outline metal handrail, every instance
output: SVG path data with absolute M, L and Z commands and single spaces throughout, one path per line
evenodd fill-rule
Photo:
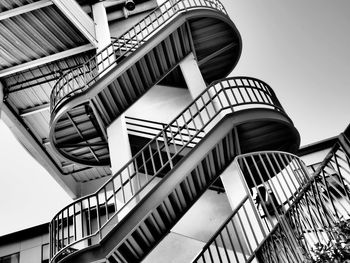
M 261 245 L 278 226 L 280 220 L 276 220 L 276 217 L 283 215 L 283 211 L 287 210 L 300 194 L 302 189 L 311 178 L 300 158 L 292 154 L 278 151 L 264 151 L 262 152 L 249 153 L 237 156 L 234 161 L 235 168 L 236 167 L 245 190 L 245 196 L 242 202 L 238 204 L 236 208 L 206 244 L 201 251 L 192 262 L 198 263 L 209 262 L 251 262 L 254 258 L 256 252 Z M 266 192 L 270 196 L 274 195 L 278 203 L 270 203 L 268 199 L 264 197 L 260 187 L 271 190 Z M 261 201 L 260 204 L 264 209 L 258 209 L 258 205 L 253 203 L 253 195 L 258 196 Z M 246 181 L 247 177 L 251 179 L 254 185 L 253 188 L 248 188 Z M 267 180 L 263 177 L 262 173 L 268 173 Z M 241 209 L 250 209 L 248 213 Z M 242 233 L 241 235 L 237 234 L 239 229 Z M 238 252 L 240 253 L 241 259 L 239 260 Z M 287 188 L 283 190 L 283 185 Z M 239 218 L 239 212 L 241 212 L 241 216 Z M 232 232 L 232 227 L 236 228 Z M 239 243 L 234 246 L 234 242 Z M 260 181 L 259 185 L 256 180 Z
M 265 228 L 254 228 L 255 233 L 262 233 L 261 243 L 251 239 L 244 239 L 250 249 L 252 244 L 257 246 L 247 251 L 243 262 L 249 262 L 256 257 L 262 262 L 301 262 L 307 259 L 313 262 L 319 262 L 319 253 L 332 253 L 332 249 L 336 250 L 340 248 L 342 243 L 348 246 L 350 236 L 342 231 L 341 227 L 350 221 L 349 211 L 350 207 L 350 151 L 342 145 L 340 138 L 311 177 L 308 170 L 299 157 L 281 152 L 266 152 L 250 153 L 238 156 L 234 161 L 241 175 L 241 180 L 245 182 L 246 178 L 250 178 L 254 183 L 253 189 L 248 189 L 244 182 L 246 192 L 248 196 L 255 194 L 261 201 L 262 209 L 258 209 L 256 203 L 254 208 Z M 237 262 L 242 262 L 237 259 L 236 250 L 233 245 L 228 244 L 237 234 L 227 230 L 228 224 L 232 224 L 234 217 L 241 208 L 240 203 L 235 210 L 208 242 L 193 262 L 215 262 L 217 258 L 230 261 L 235 255 Z M 276 202 L 270 202 L 263 195 L 259 187 L 263 187 L 270 198 L 273 194 L 276 198 Z M 250 224 L 243 226 L 236 222 L 237 227 L 241 227 L 244 231 L 251 230 Z M 263 181 L 262 173 L 269 173 L 268 180 Z M 262 184 L 258 185 L 253 178 L 258 178 Z M 233 235 L 225 239 L 223 235 Z M 221 249 L 217 246 L 221 239 Z M 267 235 L 261 231 L 266 228 Z M 253 219 L 247 219 L 249 223 Z M 317 248 L 323 249 L 317 252 Z M 230 245 L 230 250 L 226 249 Z
M 54 112 L 61 103 L 71 97 L 83 92 L 93 85 L 97 80 L 100 77 L 126 57 L 133 53 L 136 49 L 143 45 L 161 29 L 164 25 L 169 23 L 174 16 L 192 9 L 201 8 L 207 8 L 218 11 L 227 16 L 227 12 L 219 0 L 168 0 L 152 11 L 139 22 L 130 28 L 123 34 L 102 50 L 83 64 L 63 74 L 57 82 L 52 90 L 50 97 L 50 113 Z
M 283 233 L 293 236 L 296 243 L 293 249 L 299 248 L 303 255 L 303 259 L 312 262 L 320 262 L 324 260 L 331 259 L 338 262 L 350 256 L 348 249 L 349 243 L 349 230 L 348 226 L 350 218 L 349 212 L 350 208 L 349 190 L 350 182 L 350 152 L 343 148 L 340 139 L 332 148 L 320 166 L 300 192 L 298 196 L 283 216 L 284 222 L 282 229 Z M 276 254 L 273 249 L 269 244 L 275 242 L 277 238 L 270 238 L 259 249 L 257 253 L 263 262 L 271 262 L 271 255 Z
M 168 124 L 123 167 L 94 193 L 79 199 L 64 208 L 54 216 L 50 224 L 51 251 L 50 256 L 54 258 L 63 253 L 67 253 L 67 249 L 79 245 L 84 247 L 98 242 L 104 237 L 101 232 L 108 222 L 122 216 L 128 208 L 139 202 L 138 198 L 158 174 L 165 169 L 172 169 L 184 154 L 183 150 L 190 144 L 198 144 L 201 140 L 199 136 L 209 125 L 213 125 L 225 115 L 253 108 L 268 108 L 279 112 L 287 117 L 277 98 L 270 87 L 265 83 L 255 78 L 243 77 L 233 77 L 216 82 L 205 90 L 186 108 L 172 121 Z M 122 200 L 123 205 L 119 206 L 117 198 Z M 163 144 L 160 148 L 158 141 L 163 139 Z M 193 133 L 189 129 L 193 129 L 197 132 Z M 65 223 L 70 227 L 64 227 Z
M 147 120 L 142 119 L 133 117 L 125 116 L 126 123 L 129 134 L 136 135 L 147 138 L 152 139 L 160 132 L 165 128 L 167 124 L 162 122 Z M 183 137 L 183 141 L 187 141 L 192 138 L 191 137 L 189 137 L 197 132 L 197 130 L 191 127 L 188 127 L 188 131 L 190 132 L 190 136 L 187 132 L 180 132 Z M 205 136 L 205 132 L 203 131 L 195 136 L 201 139 Z M 174 125 L 170 127 L 176 131 L 178 127 Z M 178 138 L 174 138 L 175 140 L 176 141 L 181 143 L 181 140 Z M 192 144 L 188 147 L 193 147 L 197 144 Z M 166 137 L 172 136 L 170 134 L 166 134 Z M 164 141 L 164 138 L 160 138 L 160 141 Z

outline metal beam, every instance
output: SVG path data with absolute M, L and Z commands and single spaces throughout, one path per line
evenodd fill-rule
M 39 1 L 21 6 L 20 6 L 16 8 L 5 11 L 0 13 L 0 21 L 3 20 L 16 16 L 23 14 L 39 9 L 52 5 L 54 3 L 50 0 L 41 0 Z
M 59 148 L 67 148 L 84 147 L 88 147 L 101 146 L 105 146 L 109 144 L 106 142 L 96 142 L 94 143 L 84 142 L 82 143 L 67 143 L 57 144 L 56 147 Z
M 102 133 L 103 137 L 105 141 L 108 141 L 108 137 L 106 131 L 107 129 L 103 122 L 103 121 L 100 116 L 97 110 L 93 100 L 90 100 L 90 105 L 92 109 L 94 115 L 96 119 Z
M 205 63 L 217 56 L 224 52 L 228 51 L 231 48 L 237 45 L 237 43 L 231 43 L 218 50 L 212 53 L 199 61 L 198 60 L 198 65 L 200 66 Z
M 60 10 L 65 16 L 86 38 L 96 49 L 98 47 L 98 43 L 96 37 L 95 23 L 75 0 L 52 0 L 56 7 L 60 9 Z
M 72 117 L 70 115 L 68 111 L 66 114 L 68 118 L 72 124 L 74 128 L 77 132 L 81 138 L 82 139 L 87 143 L 88 143 L 87 139 L 86 141 L 82 133 L 75 122 L 74 121 Z M 100 161 L 93 149 L 89 146 L 87 146 L 93 156 L 97 161 L 97 162 L 101 162 Z
M 77 47 L 64 51 L 54 54 L 41 58 L 31 61 L 15 66 L 8 68 L 5 69 L 0 71 L 0 77 L 4 77 L 12 74 L 32 68 L 38 66 L 52 62 L 61 59 L 75 55 L 84 52 L 91 50 L 95 48 L 92 44 L 86 44 L 81 46 Z
M 25 109 L 20 112 L 20 116 L 23 117 L 29 116 L 30 115 L 35 114 L 40 112 L 49 110 L 50 104 L 49 102 L 29 108 Z

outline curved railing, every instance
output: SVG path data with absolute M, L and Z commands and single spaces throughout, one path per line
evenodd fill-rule
M 148 15 L 118 38 L 113 40 L 111 44 L 106 47 L 83 64 L 63 74 L 56 83 L 51 93 L 50 100 L 51 113 L 65 100 L 75 95 L 83 92 L 93 85 L 100 77 L 126 57 L 132 54 L 138 48 L 143 45 L 152 37 L 167 23 L 177 14 L 197 8 L 209 8 L 220 12 L 227 16 L 227 12 L 219 0 L 168 0 L 148 14 Z
M 301 192 L 302 188 L 308 183 L 310 177 L 301 159 L 293 154 L 275 151 L 265 151 L 241 155 L 235 158 L 234 164 L 237 168 L 244 190 L 245 197 L 242 202 L 238 204 L 234 211 L 216 232 L 203 248 L 202 250 L 192 262 L 198 263 L 213 262 L 251 262 L 255 256 L 255 252 L 264 241 L 275 231 L 280 232 L 276 216 L 281 214 L 289 208 Z M 292 257 L 291 262 L 301 262 L 297 260 L 299 255 L 289 251 L 286 255 L 280 254 L 280 256 Z M 260 181 L 263 181 L 264 174 L 268 174 L 269 179 L 262 184 L 255 183 L 255 179 L 260 177 Z M 294 240 L 287 237 L 286 247 L 290 247 Z M 253 187 L 248 189 L 247 178 L 253 181 Z M 255 195 L 255 202 L 252 200 Z M 271 202 L 272 195 L 274 202 Z
M 156 184 L 155 178 L 163 172 L 173 168 L 181 157 L 185 155 L 189 145 L 194 145 L 201 142 L 203 131 L 212 127 L 225 115 L 253 108 L 267 108 L 278 112 L 287 117 L 272 89 L 265 83 L 257 79 L 245 77 L 236 77 L 217 81 L 205 90 L 185 109 L 171 122 L 166 126 L 118 172 L 107 181 L 99 190 L 92 194 L 79 199 L 64 208 L 54 216 L 50 224 L 50 258 L 55 258 L 84 247 L 98 243 L 105 236 L 103 232 L 109 221 L 116 219 L 120 220 L 133 206 L 141 200 L 143 195 Z
M 262 152 L 246 154 L 236 157 L 235 163 L 241 176 L 241 181 L 245 182 L 247 178 L 261 177 L 267 173 L 270 179 L 262 185 L 254 184 L 253 190 L 245 187 L 245 198 L 237 206 L 229 218 L 225 221 L 192 262 L 198 263 L 211 262 L 251 262 L 253 258 L 257 257 L 259 262 L 342 262 L 350 257 L 350 145 L 341 134 L 339 140 L 334 146 L 316 171 L 311 176 L 300 158 L 288 153 L 276 152 Z M 255 204 L 252 197 L 256 195 Z

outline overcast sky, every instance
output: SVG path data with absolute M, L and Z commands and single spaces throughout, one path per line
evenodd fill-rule
M 243 45 L 242 56 L 231 76 L 249 76 L 258 78 L 266 82 L 273 88 L 285 109 L 300 132 L 303 145 L 318 141 L 338 134 L 344 130 L 349 123 L 350 101 L 350 1 L 346 0 L 331 1 L 327 0 L 293 0 L 288 1 L 272 0 L 257 1 L 249 0 L 222 0 L 226 8 L 241 34 Z M 68 203 L 70 199 L 44 169 L 38 165 L 16 140 L 6 126 L 0 121 L 0 207 L 1 211 L 0 220 L 0 235 L 15 231 L 49 221 L 55 213 Z

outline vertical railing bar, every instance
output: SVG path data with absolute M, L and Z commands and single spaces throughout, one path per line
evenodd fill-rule
M 83 204 L 81 200 L 80 203 L 80 211 L 81 217 L 80 215 L 81 219 L 81 225 L 82 239 L 85 235 L 84 234 L 84 225 L 83 218 L 84 220 L 83 215 Z
M 155 140 L 156 144 L 157 150 L 159 157 L 161 165 L 162 168 L 164 165 L 162 156 L 159 146 L 159 141 L 157 140 Z M 166 143 L 165 141 L 164 143 Z
M 167 126 L 169 127 L 169 131 L 171 136 L 171 140 L 170 140 L 169 144 L 173 144 L 175 153 L 176 155 L 178 152 L 176 142 L 176 138 L 175 140 L 176 134 L 176 132 L 174 137 L 174 135 L 172 129 L 172 127 L 171 126 Z M 170 150 L 168 147 L 169 153 L 170 156 Z
M 274 225 L 274 224 L 272 220 L 272 216 L 271 216 L 269 211 L 268 210 L 265 202 L 268 200 L 264 201 L 263 201 L 264 199 L 258 189 L 258 187 L 254 178 L 254 176 L 252 176 L 252 174 L 248 164 L 247 163 L 245 158 L 243 158 L 246 164 L 249 171 L 249 173 L 253 182 L 254 186 L 255 187 L 260 198 L 261 201 L 262 199 L 262 205 L 265 209 L 264 213 L 265 213 L 270 223 L 271 229 Z M 264 180 L 261 174 L 260 170 L 257 165 L 254 157 L 251 155 L 250 157 L 257 172 L 261 180 L 261 182 L 267 193 L 267 188 L 265 184 Z M 276 213 L 277 215 L 277 211 L 274 205 L 272 206 L 274 207 Z
M 266 166 L 266 164 L 261 155 L 265 155 L 268 160 L 270 159 L 269 154 L 265 153 L 263 153 L 258 155 L 260 160 L 267 175 L 269 179 L 268 182 L 268 184 L 271 190 L 272 187 L 272 189 L 275 194 L 275 196 L 277 196 L 279 204 L 283 205 L 283 201 L 281 200 L 280 195 L 279 195 L 274 183 L 273 182 L 269 172 Z M 288 197 L 285 199 L 288 201 L 288 205 L 289 203 Z M 277 177 L 277 174 L 275 174 L 275 177 Z
M 91 213 L 91 209 L 90 196 L 88 199 L 88 226 L 90 236 L 92 233 L 92 225 L 91 218 L 92 220 Z
M 227 259 L 228 261 L 228 263 L 230 263 L 231 262 L 229 256 L 227 252 L 227 248 L 226 247 L 225 242 L 222 236 L 222 233 L 219 234 L 222 244 L 223 244 L 223 248 Z
M 319 222 L 321 225 L 323 230 L 324 229 L 327 227 L 324 221 L 326 217 L 326 222 L 327 220 L 327 215 L 326 211 L 321 212 L 319 205 L 321 200 L 316 198 L 319 196 L 315 193 L 315 187 L 316 189 L 318 188 L 317 185 L 316 180 L 315 183 L 314 188 L 311 184 L 311 188 L 314 198 L 314 200 L 319 217 Z M 325 231 L 329 239 L 329 231 Z M 323 216 L 324 214 L 324 218 Z
M 245 261 L 247 261 L 246 252 L 245 254 L 244 249 L 240 239 L 235 225 L 233 221 L 233 217 L 230 221 L 232 226 L 233 226 L 234 231 L 238 241 L 240 247 Z
M 299 187 L 296 186 L 294 182 L 293 178 L 290 174 L 288 169 L 284 169 L 288 175 L 288 176 L 290 179 L 290 180 L 292 183 L 295 190 L 296 191 L 297 191 Z M 282 161 L 283 165 L 285 165 L 285 167 L 288 167 L 289 166 L 288 161 L 286 164 L 286 160 L 287 159 L 283 158 L 284 154 L 283 156 L 279 153 L 277 154 L 280 160 Z M 295 195 L 294 193 L 293 195 Z
M 180 128 L 179 124 L 178 123 L 178 119 L 176 119 L 175 124 L 176 122 L 177 130 L 178 130 L 174 137 L 177 137 L 175 136 L 179 135 L 182 145 L 182 146 L 186 144 L 185 143 L 183 139 L 182 133 L 182 129 L 184 128 Z M 181 115 L 184 120 L 184 118 L 183 113 L 182 115 Z M 185 120 L 184 121 L 185 123 Z
M 119 174 L 120 184 L 120 188 L 122 192 L 123 201 L 125 204 L 125 202 L 126 198 L 125 200 L 125 195 L 123 183 L 123 179 L 122 178 L 123 174 L 121 173 Z
M 63 248 L 65 247 L 64 242 L 64 209 L 61 213 L 61 228 L 62 238 L 61 242 L 62 244 L 62 248 Z
M 232 250 L 234 253 L 235 258 L 237 262 L 239 262 L 235 247 L 232 240 L 230 233 L 229 233 L 227 225 L 225 227 L 230 243 L 232 248 Z
M 246 157 L 238 158 L 236 163 L 239 168 L 240 172 L 240 177 L 243 184 L 246 192 L 249 198 L 250 203 L 253 209 L 253 211 L 259 225 L 261 232 L 262 230 L 263 237 L 266 237 L 266 233 L 264 228 L 260 220 L 260 217 L 252 199 L 248 186 L 244 177 L 242 168 L 240 165 L 240 160 L 243 159 L 243 161 L 245 164 L 248 170 L 250 177 L 252 177 L 252 173 L 246 160 Z M 256 183 L 254 178 L 251 178 L 254 180 L 252 180 L 255 187 L 256 187 Z M 257 194 L 259 195 L 261 200 L 262 200 L 261 195 L 258 191 Z M 268 227 L 267 222 L 265 222 L 266 224 L 267 229 Z
M 218 248 L 218 246 L 215 238 L 214 243 L 215 247 L 217 252 L 220 263 L 223 263 L 220 252 Z
M 153 177 L 155 176 L 157 172 L 156 169 L 154 161 L 154 159 L 152 151 L 150 144 L 148 147 L 150 154 L 151 161 L 152 165 L 153 173 Z
M 197 104 L 197 99 L 195 102 L 194 100 L 193 106 L 194 104 L 198 113 L 198 115 L 202 125 L 203 127 L 205 125 L 201 115 L 201 110 L 200 112 L 199 108 Z
M 210 255 L 211 262 L 215 262 L 214 261 L 210 247 L 208 247 L 209 257 Z
M 103 189 L 105 200 L 105 206 L 106 216 L 106 220 L 107 222 L 109 218 L 108 207 L 108 203 L 107 199 L 108 200 L 107 196 L 106 187 L 103 188 Z
M 131 173 L 130 169 L 130 165 L 128 165 L 127 168 L 127 170 L 129 182 L 131 194 L 133 196 L 135 192 L 133 188 L 133 186 L 132 179 L 130 175 Z
M 292 158 L 292 157 L 288 155 L 289 156 L 285 156 L 285 157 L 290 163 L 294 168 L 293 173 L 299 184 L 299 188 L 303 187 L 304 186 L 304 182 L 307 182 L 308 180 L 308 176 L 304 170 L 301 166 L 301 163 L 297 162 L 295 158 Z M 303 175 L 301 176 L 300 177 L 300 172 Z M 298 165 L 295 164 L 297 163 Z
M 338 160 L 337 155 L 335 155 L 334 158 L 338 172 L 338 174 L 337 174 L 342 184 L 344 190 L 346 194 L 348 200 L 350 200 L 349 194 L 347 190 L 343 179 L 342 174 L 340 170 Z
M 319 239 L 318 230 L 317 232 L 315 221 L 314 222 L 313 218 L 310 208 L 309 199 L 308 201 L 309 197 L 306 193 L 305 198 L 306 196 L 305 200 L 306 198 L 307 209 L 309 213 L 311 222 L 313 223 L 311 224 L 314 230 L 314 232 L 319 243 L 320 241 L 321 243 L 320 237 Z M 312 186 L 311 184 L 310 188 L 310 190 Z
M 247 245 L 248 243 L 248 247 L 249 249 L 251 254 L 253 252 L 252 245 L 251 247 L 250 241 L 248 237 L 247 232 L 245 228 L 239 212 L 237 212 L 238 219 L 240 223 L 240 225 L 243 227 L 241 227 L 246 240 Z
M 70 232 L 69 217 L 69 207 L 67 207 L 66 211 L 67 209 L 67 230 L 68 240 L 68 244 L 70 244 Z
M 148 170 L 147 165 L 144 154 L 144 151 L 142 151 L 141 154 L 143 165 L 143 166 L 147 180 L 148 182 Z
M 321 170 L 322 176 L 321 174 L 324 184 L 324 185 L 326 188 L 327 195 L 329 199 L 329 200 L 331 203 L 335 214 L 338 220 L 340 219 L 338 213 L 337 209 L 336 209 L 334 204 L 333 202 L 333 198 L 331 198 L 329 189 L 324 173 L 325 173 L 324 170 Z
M 290 193 L 293 197 L 293 192 L 289 186 L 290 185 L 286 182 L 285 177 L 283 172 L 284 170 L 280 165 L 275 155 L 272 155 L 273 158 L 276 163 L 278 168 L 280 171 L 281 176 Z
M 165 130 L 163 130 L 162 133 L 164 138 L 164 142 L 165 148 L 169 163 L 171 170 L 173 167 L 172 158 L 170 153 L 170 149 L 169 149 L 167 136 Z
M 99 238 L 101 239 L 101 225 L 99 204 L 99 199 L 98 194 L 95 195 L 96 199 L 96 208 L 97 224 L 97 230 L 99 234 Z
M 287 200 L 289 206 L 291 205 L 290 200 L 290 199 L 286 193 L 283 186 L 282 185 L 278 175 L 271 161 L 271 158 L 269 157 L 267 158 L 269 163 L 272 168 L 274 173 L 275 173 L 276 176 L 275 177 L 279 185 L 281 190 L 282 190 L 283 194 L 286 199 L 286 202 Z M 281 169 L 280 166 L 279 169 Z
M 184 113 L 182 116 L 184 123 L 184 125 L 187 131 L 188 135 L 188 137 L 189 137 L 187 142 L 191 140 L 191 136 L 192 137 L 189 129 L 188 126 L 187 122 L 184 116 Z
M 249 226 L 253 235 L 254 239 L 256 243 L 257 246 L 258 244 L 258 242 L 255 232 L 251 223 L 251 221 L 246 210 L 245 206 L 243 204 L 242 208 L 243 206 L 243 210 L 247 219 Z

